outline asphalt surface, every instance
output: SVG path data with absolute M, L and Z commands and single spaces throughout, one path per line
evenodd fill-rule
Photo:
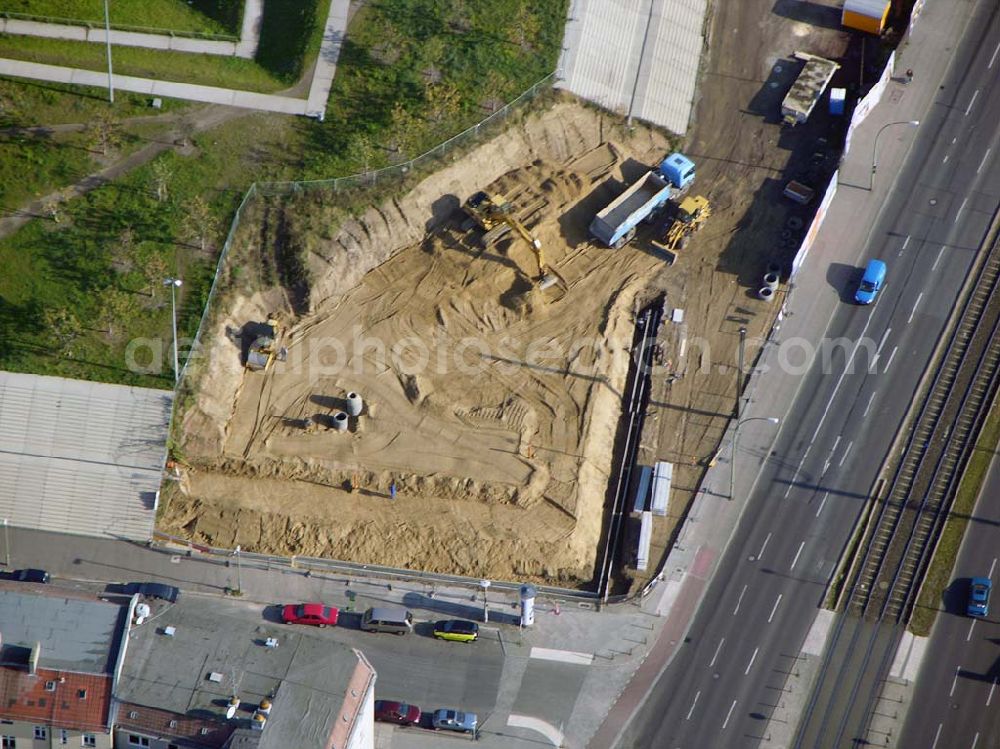
M 989 6 L 984 3 L 955 54 L 954 62 L 935 103 L 918 130 L 912 150 L 865 248 L 845 246 L 839 256 L 826 266 L 808 265 L 806 272 L 825 273 L 828 284 L 844 301 L 830 320 L 825 339 L 841 342 L 807 368 L 798 392 L 783 419 L 779 436 L 749 498 L 747 510 L 708 590 L 685 643 L 651 691 L 618 745 L 624 747 L 756 746 L 780 697 L 839 557 L 914 393 L 996 207 L 995 189 L 1000 174 L 992 147 L 1000 97 L 986 95 L 988 70 L 979 53 L 993 50 L 983 38 Z M 887 284 L 874 308 L 861 308 L 848 303 L 864 263 L 877 256 L 889 263 Z M 908 134 L 902 124 L 883 133 L 879 147 Z M 857 729 L 832 716 L 833 727 L 850 737 Z M 801 362 L 801 353 L 787 341 L 789 364 Z M 840 679 L 853 678 L 857 668 L 835 666 Z M 829 738 L 817 733 L 815 745 L 831 746 Z M 891 180 L 898 175 L 879 173 L 876 180 Z M 814 712 L 822 721 L 826 704 Z

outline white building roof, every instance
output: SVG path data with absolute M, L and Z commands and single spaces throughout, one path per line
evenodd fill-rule
M 141 540 L 149 539 L 153 527 L 156 499 L 166 455 L 166 442 L 173 392 L 0 371 L 0 516 L 14 526 L 93 536 L 109 535 Z
M 678 134 L 686 133 L 695 96 L 698 69 L 703 42 L 702 36 L 708 0 L 572 0 L 559 66 L 559 86 L 622 115 L 629 115 L 665 127 Z

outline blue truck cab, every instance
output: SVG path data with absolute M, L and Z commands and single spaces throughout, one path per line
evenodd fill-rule
M 872 259 L 867 264 L 858 288 L 855 293 L 854 299 L 858 304 L 867 305 L 874 302 L 884 283 L 887 267 L 883 261 L 876 259 Z
M 675 152 L 662 161 L 659 167 L 660 174 L 665 178 L 678 190 L 684 190 L 695 180 L 695 163 L 679 152 Z

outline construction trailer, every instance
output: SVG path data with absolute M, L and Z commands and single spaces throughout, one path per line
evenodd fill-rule
M 858 30 L 876 35 L 880 35 L 884 32 L 891 7 L 891 0 L 845 0 L 842 15 L 842 23 L 844 27 Z
M 792 126 L 806 122 L 836 71 L 840 68 L 839 64 L 821 57 L 798 51 L 793 54 L 795 58 L 805 61 L 805 65 L 780 106 L 784 124 Z

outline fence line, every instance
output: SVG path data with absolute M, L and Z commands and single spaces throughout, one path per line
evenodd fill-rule
M 163 35 L 173 37 L 240 43 L 241 38 L 235 35 L 193 31 L 168 29 L 127 24 L 111 23 L 111 29 L 120 31 Z M 83 27 L 89 29 L 104 29 L 104 21 L 66 18 L 5 11 L 0 11 L 0 18 L 32 22 L 56 24 Z

